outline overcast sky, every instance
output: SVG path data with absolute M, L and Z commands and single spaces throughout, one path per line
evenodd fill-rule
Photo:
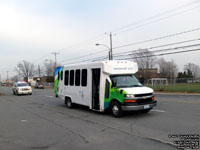
M 25 60 L 32 62 L 37 66 L 42 65 L 45 60 L 55 59 L 51 52 L 59 52 L 57 59 L 60 64 L 65 64 L 77 61 L 81 61 L 79 59 L 64 61 L 74 58 L 97 52 L 106 50 L 105 46 L 95 46 L 96 43 L 105 44 L 109 46 L 109 36 L 104 33 L 114 33 L 113 40 L 113 47 L 120 46 L 165 36 L 195 29 L 200 28 L 200 0 L 124 0 L 40 0 L 0 0 L 0 72 L 2 79 L 6 79 L 6 71 L 9 71 L 9 77 L 15 75 L 14 69 L 20 61 Z M 200 38 L 200 30 L 197 31 L 162 39 L 121 48 L 113 49 L 113 53 L 125 52 L 135 50 L 141 48 L 147 48 L 160 45 Z M 180 72 L 182 71 L 185 64 L 189 62 L 200 65 L 200 51 L 163 56 L 166 60 L 174 60 L 177 64 Z M 107 51 L 89 56 L 80 59 L 85 60 L 101 56 L 107 56 Z M 186 45 L 199 43 L 199 41 L 191 43 L 187 43 Z

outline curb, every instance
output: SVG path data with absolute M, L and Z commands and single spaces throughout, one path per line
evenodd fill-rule
M 200 93 L 169 93 L 159 92 L 155 92 L 155 94 L 166 95 L 181 95 L 194 96 L 200 96 Z

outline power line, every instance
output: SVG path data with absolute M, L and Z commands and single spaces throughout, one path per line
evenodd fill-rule
M 103 52 L 108 51 L 107 49 L 105 50 L 99 51 L 92 53 L 90 53 L 86 55 L 84 55 L 77 57 L 69 59 L 63 60 L 60 62 L 64 62 L 78 59 L 84 58 L 89 56 L 98 54 Z
M 93 62 L 94 61 L 105 60 L 109 58 L 106 56 L 100 56 L 102 57 L 97 57 L 85 60 L 73 62 L 72 63 L 68 63 L 68 66 L 70 64 L 74 64 L 86 62 L 91 62 L 89 61 Z M 64 65 L 66 65 L 65 63 Z
M 150 21 L 157 18 L 160 19 L 159 17 L 161 17 L 165 15 L 170 13 L 170 14 L 174 12 L 178 12 L 177 11 L 182 9 L 186 7 L 188 7 L 200 2 L 199 0 L 198 0 L 188 3 L 182 5 L 177 7 L 163 12 L 159 14 L 157 14 L 148 18 L 143 19 L 139 21 L 126 25 L 118 28 L 119 29 L 114 29 L 113 32 L 116 31 L 122 32 L 122 30 L 129 28 L 133 26 L 138 25 L 144 22 Z M 96 36 L 82 42 L 69 46 L 69 47 L 56 50 L 55 52 L 57 52 L 65 50 L 69 48 L 72 48 L 77 46 L 83 44 L 88 41 L 91 42 L 91 40 L 94 40 L 102 36 L 103 34 Z M 86 55 L 85 55 L 78 57 L 76 57 L 68 60 L 64 60 L 61 62 L 82 58 L 89 56 L 90 54 Z M 95 53 L 94 54 L 99 54 L 97 53 L 105 52 L 103 51 Z M 196 8 L 197 7 L 193 8 L 192 9 L 192 10 Z M 141 25 L 143 26 L 146 24 Z M 92 54 L 93 56 L 93 52 Z M 44 56 L 46 56 L 45 54 Z
M 117 47 L 112 48 L 115 49 L 116 49 L 130 46 L 144 43 L 155 41 L 167 38 L 180 35 L 192 32 L 200 30 L 200 28 L 196 28 L 196 29 L 189 30 L 177 33 L 164 36 L 156 38 L 151 39 L 138 42 L 128 44 L 119 46 Z
M 56 50 L 56 52 L 60 52 L 67 49 L 79 46 L 80 45 L 85 45 L 87 41 L 88 42 L 91 42 L 97 39 L 102 39 L 106 38 L 102 36 L 105 34 L 99 34 L 99 35 L 89 38 L 86 40 L 80 42 L 72 45 L 65 48 L 63 48 Z M 99 38 L 102 37 L 104 38 Z
M 200 28 L 196 28 L 194 29 L 185 31 L 177 33 L 164 36 L 156 38 L 151 39 L 138 42 L 128 44 L 119 46 L 117 47 L 112 48 L 112 49 L 116 49 L 130 46 L 144 43 L 155 41 L 171 37 L 180 35 L 196 31 L 200 30 Z M 66 62 L 79 59 L 94 55 L 105 52 L 105 51 L 109 51 L 107 49 L 106 50 L 98 51 L 99 52 L 90 53 L 86 55 L 84 55 L 77 57 L 73 58 L 60 61 L 61 62 Z M 188 40 L 190 41 L 182 41 L 185 42 L 192 42 L 193 40 Z M 200 40 L 198 39 L 194 39 L 195 42 L 195 40 Z M 175 43 L 173 44 L 177 44 L 179 43 Z M 115 56 L 115 54 L 112 55 Z
M 167 49 L 163 49 L 152 51 L 150 52 L 156 53 L 166 51 L 174 50 L 188 48 L 193 47 L 200 46 L 200 44 L 195 44 L 193 45 L 189 45 L 178 47 L 171 48 Z M 81 61 L 82 62 L 91 61 L 95 61 L 104 60 L 108 57 L 98 57 L 94 58 Z M 140 56 L 136 57 L 130 57 L 133 58 L 138 58 L 147 57 L 151 57 L 156 56 L 163 55 L 165 54 L 156 54 L 158 55 L 153 54 L 153 55 Z M 137 53 L 132 53 L 134 54 L 131 53 L 123 56 L 128 56 L 126 55 L 130 56 L 136 54 L 141 54 L 139 52 Z M 182 52 L 183 51 L 178 51 L 180 52 L 171 52 L 170 54 Z M 122 59 L 128 59 L 126 58 L 128 57 L 124 58 Z M 191 51 L 190 49 L 189 51 Z M 117 57 L 119 57 L 118 55 Z
M 183 49 L 187 48 L 200 46 L 200 44 L 192 44 L 194 45 L 189 45 L 176 47 L 172 48 L 161 49 L 153 51 L 147 51 L 150 52 L 156 53 L 155 52 L 157 53 L 165 51 L 177 50 L 178 49 Z M 129 51 L 129 55 L 128 53 L 126 54 L 117 55 L 114 57 L 121 57 L 125 56 L 130 55 L 140 54 L 140 50 L 135 50 L 137 51 L 132 50 L 134 51 Z M 148 50 L 150 49 L 145 49 Z M 136 52 L 138 53 L 133 53 Z M 144 51 L 143 53 L 145 53 Z
M 55 55 L 55 67 L 57 67 L 57 56 L 56 58 L 57 54 L 61 54 L 59 53 L 53 52 L 55 53 L 50 53 L 54 55 Z
M 148 49 L 153 49 L 157 48 L 170 46 L 180 44 L 192 42 L 197 41 L 199 41 L 200 39 L 199 38 L 197 39 L 188 40 L 184 41 L 178 42 L 168 44 L 162 45 L 151 47 Z
M 69 59 L 63 60 L 60 62 L 64 62 L 78 59 L 93 55 L 94 55 L 105 52 L 105 51 L 109 51 L 107 50 L 108 49 L 104 50 L 92 53 L 85 55 L 84 55 L 77 57 Z M 110 59 L 112 60 L 113 53 L 112 52 L 112 38 L 113 34 L 111 33 L 107 34 L 106 32 L 105 34 L 109 35 L 110 41 L 110 49 L 109 47 L 110 51 Z
M 169 51 L 175 50 L 188 48 L 200 46 L 200 44 L 195 44 L 191 45 L 188 45 L 176 47 L 173 48 L 161 49 L 153 51 L 144 51 L 143 54 L 154 53 L 152 54 L 159 53 Z M 136 51 L 132 51 L 132 52 L 128 54 L 115 56 L 116 58 L 130 56 L 134 55 L 141 54 L 141 52 L 139 52 L 139 49 L 137 53 L 132 53 Z
M 197 39 L 187 40 L 178 42 L 165 44 L 163 45 L 159 45 L 147 48 L 143 48 L 149 50 L 150 50 L 158 48 L 170 46 L 175 45 L 187 43 L 192 42 L 199 41 L 200 39 L 199 38 Z M 118 56 L 122 54 L 124 55 L 124 54 L 133 52 L 134 51 L 138 51 L 138 49 L 134 50 L 124 52 L 116 53 L 115 52 L 114 56 Z
M 194 7 L 183 11 L 178 13 L 167 16 L 160 18 L 157 19 L 146 23 L 144 23 L 140 25 L 138 25 L 134 27 L 121 31 L 120 33 L 125 32 L 135 29 L 137 29 L 144 26 L 154 23 L 167 19 L 173 17 L 187 12 L 195 9 L 200 7 L 200 6 L 196 6 L 198 7 Z M 119 35 L 119 32 L 117 32 L 118 33 Z
M 146 22 L 150 20 L 150 21 L 157 18 L 169 13 L 172 13 L 181 9 L 187 7 L 196 3 L 199 3 L 200 1 L 198 0 L 191 2 L 180 6 L 169 10 L 163 12 L 147 18 L 141 20 L 127 25 L 123 26 L 113 30 L 112 32 L 116 32 L 117 33 L 121 32 L 125 32 L 124 29 L 130 28 L 130 27 L 138 25 L 144 22 Z
M 176 11 L 178 10 L 192 5 L 196 3 L 200 2 L 199 0 L 198 0 L 191 2 L 180 6 L 173 9 L 171 9 L 156 15 L 148 18 L 146 18 L 140 21 L 124 26 L 121 27 L 113 31 L 118 31 L 119 29 L 119 33 L 123 28 L 123 30 L 132 26 L 140 24 L 143 22 L 147 22 L 146 21 L 154 19 L 164 15 L 168 13 L 173 13 L 171 12 Z M 94 39 L 94 38 L 91 38 L 89 39 L 84 41 L 77 44 L 75 44 L 71 46 L 67 47 L 70 48 L 75 47 L 82 44 L 83 43 L 84 45 L 86 41 L 89 41 L 90 43 L 91 39 L 95 40 Z M 81 58 L 86 57 L 91 54 L 88 54 L 89 55 L 84 55 L 79 57 L 71 58 L 73 59 L 64 60 L 61 62 L 68 61 Z M 62 51 L 68 49 L 66 48 L 61 48 L 63 49 L 56 50 L 56 52 Z M 95 39 L 100 37 L 99 34 L 97 37 L 96 35 Z M 103 51 L 95 53 L 94 54 L 99 54 L 97 53 L 105 52 Z M 193 7 L 192 9 L 194 9 Z M 116 48 L 118 48 L 117 46 Z M 93 56 L 93 52 L 92 54 Z M 102 34 L 101 35 L 102 37 Z
M 123 55 L 125 56 L 129 56 L 130 57 L 121 58 L 117 58 L 116 60 L 131 59 L 141 58 L 146 57 L 161 56 L 172 54 L 184 53 L 186 52 L 199 51 L 200 49 L 191 49 L 193 50 L 188 50 L 182 51 L 172 52 L 157 54 L 148 55 L 144 56 L 131 57 L 132 54 Z M 164 51 L 175 50 L 179 49 L 188 48 L 196 46 L 200 46 L 200 44 L 195 44 L 193 45 L 189 45 L 178 47 L 167 49 L 163 49 L 152 51 L 151 52 L 155 53 Z M 103 57 L 98 57 L 90 59 L 85 60 L 72 63 L 69 64 L 72 64 L 85 62 L 92 61 L 98 61 L 107 59 L 107 57 L 103 56 L 105 57 L 101 56 Z M 137 54 L 136 52 L 135 54 Z
M 126 60 L 131 59 L 142 58 L 146 57 L 150 57 L 161 56 L 173 54 L 183 53 L 190 52 L 199 51 L 200 49 L 190 49 L 192 50 L 188 50 L 173 52 L 158 54 L 157 54 L 142 56 L 132 57 L 122 58 L 124 59 L 128 59 Z M 119 60 L 123 60 L 121 59 L 116 59 Z
M 102 36 L 105 34 L 101 33 L 103 34 L 100 34 L 96 36 L 89 38 L 88 39 L 75 44 L 68 46 L 68 47 L 55 50 L 55 52 L 59 52 L 69 49 L 76 47 L 80 45 L 86 44 L 86 42 L 91 42 L 93 39 L 93 41 L 97 39 L 101 39 L 106 38 Z M 42 56 L 34 60 L 34 61 L 39 60 L 43 58 L 46 58 L 47 55 L 46 54 Z

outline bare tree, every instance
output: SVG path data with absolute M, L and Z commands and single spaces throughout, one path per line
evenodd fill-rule
M 156 63 L 156 58 L 153 53 L 154 52 L 152 52 L 147 49 L 139 49 L 138 51 L 132 52 L 133 57 L 133 61 L 134 59 L 137 63 L 140 70 L 141 75 L 146 79 L 150 78 L 150 72 L 149 70 L 154 68 L 154 67 Z
M 151 69 L 155 66 L 156 62 L 156 58 L 153 53 L 154 52 L 152 52 L 147 49 L 140 49 L 137 51 L 132 53 L 133 57 L 133 58 L 137 63 L 139 68 L 142 69 Z
M 16 74 L 15 76 L 11 77 L 11 80 L 15 82 L 16 82 L 20 79 L 19 78 Z
M 159 70 L 162 76 L 163 75 L 165 77 L 167 77 L 169 79 L 175 79 L 177 76 L 178 71 L 178 67 L 177 66 L 173 60 L 169 61 L 165 61 L 165 59 L 163 58 L 160 59 L 159 60 L 158 58 L 157 63 L 159 67 Z
M 200 67 L 197 65 L 192 63 L 188 63 L 184 66 L 184 70 L 186 71 L 190 71 L 191 72 L 194 79 L 198 78 L 200 75 Z
M 38 77 L 41 77 L 42 75 L 42 70 L 40 66 L 41 65 L 38 65 L 37 72 L 38 73 Z
M 54 74 L 54 72 L 55 64 L 53 60 L 47 60 L 49 61 L 45 61 L 44 64 L 44 71 L 47 76 L 53 76 Z
M 33 77 L 33 76 L 35 73 L 35 68 L 34 64 L 29 62 L 25 60 L 24 60 L 18 64 L 16 68 L 15 66 L 15 71 L 19 74 L 26 79 L 27 82 L 29 77 Z

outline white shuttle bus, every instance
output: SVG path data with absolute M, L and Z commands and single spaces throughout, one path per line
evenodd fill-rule
M 58 97 L 64 101 L 68 108 L 73 107 L 73 104 L 78 104 L 86 106 L 93 110 L 102 112 L 109 109 L 113 115 L 113 116 L 118 117 L 122 116 L 123 111 L 134 111 L 139 110 L 146 113 L 156 106 L 157 102 L 155 99 L 153 89 L 144 86 L 138 81 L 134 75 L 138 71 L 138 67 L 136 63 L 129 61 L 121 61 L 114 60 L 110 61 L 94 62 L 82 64 L 67 65 L 61 66 L 56 68 L 55 73 L 55 84 L 54 89 L 56 97 Z

